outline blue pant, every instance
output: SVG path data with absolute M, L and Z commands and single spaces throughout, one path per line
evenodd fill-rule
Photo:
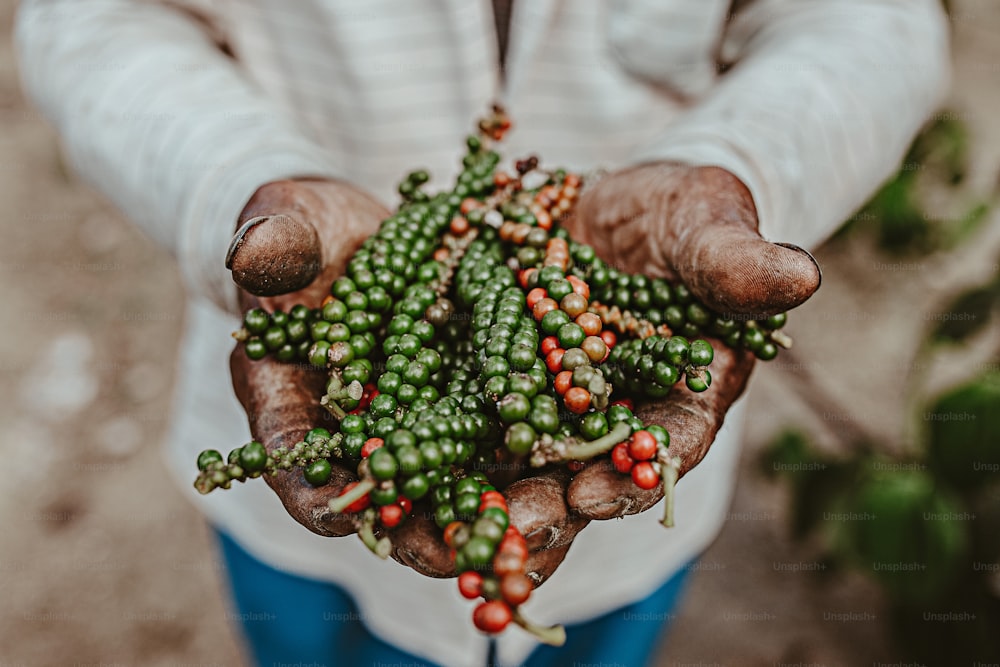
M 281 663 L 310 665 L 363 667 L 375 664 L 430 664 L 381 640 L 370 633 L 360 620 L 361 616 L 352 598 L 338 586 L 282 572 L 258 561 L 223 533 L 218 533 L 232 594 L 248 645 L 255 663 L 263 667 L 273 667 Z M 582 663 L 633 666 L 638 667 L 649 663 L 685 584 L 689 568 L 685 568 L 645 599 L 588 622 L 566 627 L 567 641 L 563 647 L 540 646 L 529 657 L 525 667 L 561 666 Z

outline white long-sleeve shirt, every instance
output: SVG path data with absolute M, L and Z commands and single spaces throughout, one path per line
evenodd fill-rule
M 406 170 L 422 165 L 444 185 L 458 172 L 463 139 L 492 100 L 502 99 L 517 124 L 504 148 L 509 156 L 538 153 L 546 163 L 586 171 L 661 159 L 725 167 L 745 182 L 754 196 L 764 237 L 811 246 L 823 239 L 894 170 L 912 136 L 940 99 L 947 81 L 947 26 L 937 0 L 757 0 L 731 17 L 729 0 L 523 0 L 514 4 L 505 76 L 499 74 L 490 0 L 254 0 L 26 0 L 18 15 L 16 37 L 25 89 L 58 130 L 72 167 L 177 256 L 191 293 L 167 457 L 172 471 L 206 514 L 256 556 L 275 567 L 342 584 L 356 596 L 368 628 L 405 650 L 446 665 L 483 664 L 488 643 L 469 623 L 470 604 L 458 596 L 454 582 L 426 579 L 395 563 L 377 561 L 354 539 L 321 539 L 292 522 L 265 484 L 254 483 L 201 498 L 191 488 L 196 453 L 207 446 L 226 449 L 250 438 L 228 380 L 229 331 L 236 327 L 235 291 L 223 260 L 237 217 L 252 193 L 266 181 L 306 175 L 343 178 L 394 204 L 393 185 Z M 580 536 L 561 567 L 526 609 L 541 622 L 579 622 L 643 597 L 709 544 L 725 519 L 737 458 L 738 405 L 704 461 L 678 487 L 677 529 L 658 528 L 656 510 L 620 521 L 592 523 Z M 528 635 L 512 628 L 498 640 L 501 662 L 519 663 L 535 645 Z M 234 57 L 219 50 L 216 37 L 223 36 Z

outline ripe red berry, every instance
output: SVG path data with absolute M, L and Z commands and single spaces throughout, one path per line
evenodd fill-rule
M 547 297 L 547 292 L 544 288 L 536 287 L 529 291 L 526 297 L 526 303 L 529 309 L 533 309 L 535 305 L 541 300 Z
M 408 498 L 402 495 L 398 495 L 396 503 L 400 505 L 404 512 L 408 515 L 412 512 L 412 501 Z
M 590 296 L 590 289 L 588 284 L 573 274 L 566 277 L 568 281 L 572 285 L 574 292 L 588 300 Z
M 472 570 L 464 572 L 458 576 L 458 586 L 460 594 L 467 599 L 475 599 L 481 595 L 483 578 L 481 574 Z
M 607 329 L 602 329 L 599 335 L 605 343 L 609 349 L 614 347 L 617 342 L 617 337 L 613 330 Z
M 542 339 L 540 346 L 540 349 L 543 355 L 548 355 L 552 351 L 559 348 L 558 337 L 551 335 Z
M 646 461 L 651 459 L 655 456 L 657 447 L 657 442 L 654 436 L 646 430 L 639 430 L 634 433 L 628 445 L 629 455 L 638 461 Z
M 512 612 L 507 604 L 499 600 L 492 600 L 481 604 L 474 610 L 473 617 L 473 621 L 476 627 L 481 631 L 487 633 L 498 633 L 505 629 L 512 619 Z
M 531 579 L 522 573 L 515 573 L 506 575 L 500 579 L 500 593 L 504 602 L 508 603 L 511 607 L 515 607 L 521 604 L 527 600 L 532 592 L 533 586 Z
M 629 474 L 634 466 L 635 462 L 628 451 L 628 446 L 624 443 L 619 443 L 612 449 L 611 456 L 612 463 L 618 472 L 624 474 Z
M 380 522 L 387 528 L 393 528 L 397 526 L 402 522 L 406 515 L 402 507 L 397 504 L 385 505 L 379 508 L 379 514 Z
M 632 469 L 631 474 L 633 482 L 641 489 L 648 490 L 655 488 L 659 483 L 659 476 L 650 462 L 643 461 L 636 464 Z
M 499 551 L 493 560 L 493 572 L 499 576 L 503 576 L 507 574 L 523 572 L 526 560 L 526 555 L 521 552 L 511 548 L 503 551 Z
M 363 445 L 361 451 L 361 456 L 364 458 L 368 458 L 373 451 L 383 446 L 384 442 L 382 438 L 373 437 L 368 439 Z
M 573 372 L 564 370 L 559 372 L 553 380 L 553 386 L 556 392 L 560 395 L 564 395 L 573 387 L 572 382 Z
M 546 355 L 545 362 L 549 371 L 553 373 L 557 373 L 562 370 L 562 360 L 565 350 L 561 348 L 556 348 Z
M 591 401 L 591 394 L 586 388 L 580 387 L 571 387 L 566 392 L 564 396 L 564 404 L 569 411 L 578 414 L 583 414 L 589 409 Z

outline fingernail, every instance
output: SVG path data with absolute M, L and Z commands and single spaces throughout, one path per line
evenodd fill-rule
M 243 243 L 244 238 L 248 231 L 255 226 L 264 222 L 270 220 L 270 216 L 259 216 L 247 220 L 236 231 L 228 249 L 225 261 L 225 265 L 227 269 L 232 270 L 233 262 L 236 254 Z
M 318 235 L 314 227 L 307 222 L 289 215 L 279 213 L 249 219 L 241 225 L 234 236 L 227 254 L 226 263 L 235 282 L 246 291 L 258 296 L 273 296 L 303 289 L 313 281 L 322 269 L 322 251 Z
M 783 242 L 779 242 L 774 244 L 776 245 L 796 251 L 803 254 L 812 262 L 816 269 L 818 277 L 817 285 L 817 289 L 821 286 L 822 280 L 822 269 L 815 257 L 808 251 L 800 246 L 794 244 Z

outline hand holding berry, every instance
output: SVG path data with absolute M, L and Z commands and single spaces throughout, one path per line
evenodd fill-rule
M 721 168 L 658 163 L 622 170 L 604 178 L 583 194 L 574 216 L 563 224 L 575 240 L 592 245 L 609 265 L 685 284 L 696 298 L 719 313 L 764 317 L 796 307 L 813 294 L 820 284 L 820 271 L 812 256 L 798 247 L 767 242 L 759 235 L 757 215 L 752 196 L 740 180 Z M 685 474 L 704 458 L 730 407 L 743 391 L 753 366 L 754 354 L 713 342 L 716 353 L 712 366 L 713 385 L 711 392 L 693 393 L 675 385 L 665 399 L 645 404 L 636 412 L 643 422 L 661 424 L 670 432 L 670 455 L 679 457 L 679 475 Z M 663 498 L 660 484 L 644 491 L 606 462 L 591 465 L 575 476 L 567 491 L 567 500 L 572 510 L 589 519 L 607 519 L 644 511 Z
M 389 212 L 368 195 L 344 183 L 320 180 L 275 181 L 259 188 L 243 211 L 227 261 L 240 290 L 240 307 L 246 309 L 263 306 L 268 312 L 288 312 L 293 304 L 320 304 L 334 279 L 343 274 L 344 266 L 357 246 L 375 231 Z M 325 377 L 304 364 L 287 364 L 270 357 L 253 362 L 239 346 L 230 357 L 233 387 L 248 416 L 253 437 L 269 451 L 282 446 L 290 449 L 314 427 L 320 424 L 332 425 L 330 416 L 317 402 L 315 397 L 323 392 Z M 351 516 L 330 512 L 327 501 L 337 497 L 355 476 L 351 468 L 334 464 L 327 485 L 315 487 L 307 482 L 300 469 L 287 470 L 265 478 L 292 517 L 314 533 L 327 536 L 342 536 L 356 531 Z

